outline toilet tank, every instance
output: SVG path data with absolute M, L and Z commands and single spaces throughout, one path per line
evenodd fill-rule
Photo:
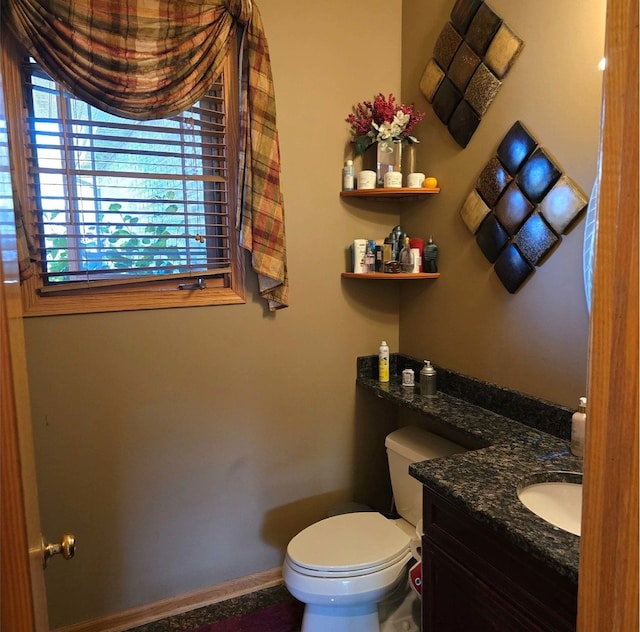
M 411 463 L 452 455 L 467 451 L 463 447 L 439 436 L 417 427 L 407 426 L 390 433 L 386 438 L 385 444 L 388 458 L 390 475 L 396 509 L 402 517 L 414 526 L 418 524 L 418 520 L 422 517 L 422 485 L 407 472 Z

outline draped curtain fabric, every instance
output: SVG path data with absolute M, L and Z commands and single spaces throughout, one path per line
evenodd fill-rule
M 241 139 L 237 223 L 240 245 L 252 253 L 252 265 L 258 276 L 260 292 L 272 310 L 288 306 L 288 284 L 284 224 L 284 208 L 280 187 L 280 161 L 275 102 L 268 48 L 258 7 L 250 0 L 3 0 L 3 17 L 21 43 L 52 77 L 73 94 L 94 106 L 121 117 L 144 120 L 170 117 L 186 109 L 206 93 L 219 73 L 232 41 L 232 33 L 239 25 L 243 32 L 241 52 Z

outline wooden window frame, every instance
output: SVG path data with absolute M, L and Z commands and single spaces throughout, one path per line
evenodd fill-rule
M 245 303 L 245 271 L 243 251 L 239 243 L 235 220 L 237 200 L 239 132 L 239 79 L 237 61 L 233 52 L 237 48 L 232 45 L 223 67 L 227 129 L 228 173 L 228 218 L 230 235 L 231 273 L 224 278 L 204 277 L 206 288 L 198 287 L 198 277 L 161 280 L 132 279 L 132 283 L 105 287 L 74 289 L 67 292 L 42 293 L 43 281 L 37 272 L 20 283 L 24 316 L 38 316 L 106 312 L 239 304 Z M 4 32 L 2 38 L 2 70 L 5 87 L 5 101 L 11 168 L 17 207 L 27 208 L 30 184 L 27 170 L 27 151 L 22 140 L 25 115 L 22 106 L 22 89 L 21 60 L 26 53 Z M 178 289 L 185 285 L 195 289 Z

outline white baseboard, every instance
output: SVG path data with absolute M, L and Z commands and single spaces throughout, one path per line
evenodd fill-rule
M 219 584 L 210 588 L 178 596 L 104 617 L 58 628 L 51 632 L 122 632 L 126 630 L 195 609 L 277 585 L 282 583 L 281 568 L 276 568 Z

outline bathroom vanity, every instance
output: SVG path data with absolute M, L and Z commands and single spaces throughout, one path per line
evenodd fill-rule
M 410 465 L 410 474 L 423 484 L 423 632 L 495 631 L 575 631 L 577 600 L 579 537 L 551 524 L 529 510 L 518 498 L 518 488 L 533 476 L 544 481 L 565 472 L 582 473 L 582 461 L 568 453 L 572 410 L 438 367 L 438 395 L 423 398 L 418 387 L 402 387 L 400 377 L 404 368 L 420 369 L 422 361 L 394 353 L 390 358 L 391 380 L 387 385 L 377 381 L 377 359 L 374 355 L 358 358 L 357 386 L 421 416 L 430 429 L 470 449 L 465 453 Z
M 439 493 L 425 486 L 424 493 L 423 578 L 423 632 L 458 632 L 462 630 L 518 632 L 538 630 L 568 631 L 575 630 L 577 599 L 577 586 L 569 579 L 558 574 L 523 550 L 471 518 Z

